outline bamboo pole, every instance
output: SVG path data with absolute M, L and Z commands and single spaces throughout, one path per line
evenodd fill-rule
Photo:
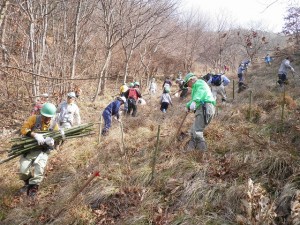
M 102 112 L 101 111 L 100 118 L 99 129 L 98 140 L 98 144 L 100 144 L 101 140 L 102 125 L 102 120 L 103 120 L 102 116 Z
M 252 115 L 252 90 L 250 90 L 249 101 L 249 119 L 248 117 L 249 121 L 251 121 Z
M 285 84 L 283 84 L 283 98 L 281 108 L 282 108 L 281 113 L 281 131 L 283 131 L 284 127 L 283 129 L 284 125 L 284 113 L 285 101 L 285 97 L 286 93 Z
M 120 123 L 121 136 L 122 148 L 121 147 L 122 154 L 125 153 L 126 149 L 125 148 L 124 135 L 123 128 L 123 124 L 120 120 L 119 124 Z
M 233 80 L 233 94 L 232 92 L 233 96 L 233 101 L 235 98 L 235 80 Z

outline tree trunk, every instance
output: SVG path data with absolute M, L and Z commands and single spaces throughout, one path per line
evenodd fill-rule
M 73 44 L 74 42 L 73 50 L 73 54 L 71 68 L 71 79 L 73 79 L 75 77 L 76 67 L 76 62 L 78 47 L 78 38 L 79 22 L 81 7 L 81 5 L 82 1 L 80 0 L 78 2 L 76 16 L 75 22 L 74 33 Z M 71 82 L 72 85 L 72 80 Z

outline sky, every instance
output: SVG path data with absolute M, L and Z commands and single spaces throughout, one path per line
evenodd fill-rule
M 288 5 L 289 0 L 250 0 L 246 1 L 240 0 L 182 0 L 182 5 L 185 10 L 194 9 L 194 10 L 198 9 L 200 11 L 204 13 L 211 18 L 213 16 L 222 11 L 227 15 L 231 16 L 234 25 L 243 27 L 248 29 L 252 25 L 261 23 L 263 29 L 277 33 L 281 31 L 284 24 L 284 17 L 287 13 L 286 12 Z M 299 5 L 300 0 L 293 0 Z M 274 2 L 274 4 L 270 4 Z

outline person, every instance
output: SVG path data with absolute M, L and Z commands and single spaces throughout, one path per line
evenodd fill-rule
M 124 82 L 122 86 L 120 88 L 120 96 L 124 96 L 125 93 L 128 89 L 128 87 L 125 82 Z
M 186 108 L 187 112 L 195 112 L 195 120 L 191 130 L 191 138 L 186 149 L 190 150 L 194 150 L 207 151 L 207 145 L 204 136 L 204 131 L 207 126 L 211 121 L 215 113 L 215 108 L 216 102 L 208 85 L 203 79 L 198 79 L 193 73 L 189 73 L 184 77 L 185 85 L 186 86 L 192 89 L 191 100 L 186 104 Z
M 176 81 L 177 85 L 178 83 L 179 91 L 177 92 L 180 92 L 180 98 L 183 99 L 187 97 L 188 93 L 188 88 L 184 86 L 184 80 L 181 78 L 177 78 Z
M 292 72 L 293 73 L 295 72 L 294 68 L 289 64 L 294 61 L 292 60 L 294 59 L 290 59 L 292 58 L 288 56 L 289 57 L 287 57 L 282 61 L 278 71 L 278 78 L 279 78 L 277 82 L 278 82 L 281 88 L 283 86 L 283 84 L 287 84 L 288 83 L 287 74 L 288 69 L 290 69 Z
M 244 82 L 244 75 L 246 70 L 244 64 L 242 64 L 244 63 L 240 64 L 238 68 L 238 73 L 237 71 L 239 80 L 238 85 L 238 93 L 239 93 L 247 88 L 247 86 Z
M 243 64 L 245 70 L 247 71 L 248 67 L 250 66 L 251 60 L 249 59 L 245 59 L 247 60 L 243 60 L 241 64 Z
M 224 74 L 222 73 L 218 74 L 216 74 L 211 76 L 209 80 L 208 79 L 207 84 L 211 86 L 211 90 L 214 98 L 217 102 L 217 96 L 218 94 L 221 95 L 222 99 L 222 102 L 226 102 L 227 98 L 225 88 L 230 82 L 229 78 Z
M 140 93 L 139 86 L 140 86 L 139 82 L 134 82 L 134 86 L 130 88 L 125 92 L 124 96 L 127 100 L 128 98 L 128 106 L 127 115 L 131 115 L 130 114 L 134 117 L 136 116 L 137 112 L 137 102 L 138 98 L 142 98 L 141 91 Z
M 155 95 L 157 89 L 157 85 L 155 81 L 155 78 L 152 78 L 152 80 L 150 84 L 149 89 L 150 95 Z
M 268 53 L 265 57 L 265 59 L 264 59 L 267 66 L 270 66 L 273 59 L 272 58 Z
M 42 94 L 40 99 L 37 99 L 36 104 L 35 104 L 33 109 L 31 115 L 40 115 L 40 111 L 44 103 L 46 103 L 48 100 L 49 95 L 46 93 L 44 93 Z
M 162 86 L 163 89 L 167 87 L 170 88 L 171 88 L 172 84 L 172 83 L 169 76 L 167 76 Z
M 226 65 L 224 65 L 224 71 L 227 72 L 229 71 L 229 67 Z
M 34 138 L 38 143 L 38 147 L 22 155 L 20 159 L 20 179 L 24 182 L 24 186 L 20 189 L 20 194 L 27 192 L 27 196 L 34 198 L 36 197 L 39 186 L 42 181 L 44 177 L 44 173 L 47 162 L 49 156 L 50 150 L 54 149 L 54 140 L 49 137 L 45 138 L 42 133 L 38 132 L 44 131 L 59 130 L 58 124 L 55 122 L 54 117 L 56 113 L 56 108 L 54 104 L 50 103 L 45 103 L 41 109 L 41 115 L 32 115 L 25 121 L 20 130 L 21 134 L 25 136 Z M 34 169 L 30 170 L 32 166 Z
M 62 101 L 64 102 L 60 103 L 57 109 L 58 117 L 57 117 L 60 129 L 61 128 L 71 128 L 75 123 L 78 125 L 82 124 L 81 123 L 81 119 L 80 112 L 79 108 L 75 102 L 76 96 L 74 92 L 69 92 L 67 95 L 67 101 Z
M 182 80 L 182 72 L 180 70 L 178 73 L 178 78 L 176 78 Z
M 81 96 L 82 92 L 82 89 L 77 85 L 76 84 L 74 89 L 75 95 L 77 99 Z
M 166 113 L 167 110 L 169 105 L 172 105 L 172 100 L 170 94 L 169 95 L 170 90 L 169 88 L 165 88 L 161 97 L 160 101 L 161 105 L 160 110 L 164 113 Z
M 102 130 L 101 135 L 103 136 L 107 136 L 109 132 L 110 126 L 111 128 L 112 116 L 114 116 L 120 123 L 120 113 L 119 113 L 121 105 L 125 103 L 126 102 L 126 98 L 123 96 L 119 97 L 117 97 L 115 101 L 111 102 L 104 110 L 102 114 L 105 124 L 104 128 Z

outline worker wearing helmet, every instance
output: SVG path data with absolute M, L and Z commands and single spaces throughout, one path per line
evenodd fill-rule
M 123 96 L 120 97 L 117 97 L 115 101 L 111 102 L 103 111 L 102 115 L 105 123 L 105 125 L 101 132 L 102 136 L 107 136 L 110 128 L 111 127 L 112 117 L 113 116 L 120 122 L 120 106 L 126 102 L 126 98 Z
M 57 111 L 59 114 L 57 119 L 58 119 L 59 126 L 62 128 L 71 128 L 75 123 L 80 126 L 81 122 L 80 112 L 79 108 L 75 102 L 76 96 L 77 95 L 73 92 L 69 92 L 67 95 L 67 101 L 63 101 L 63 102 L 59 104 Z
M 120 88 L 120 96 L 124 96 L 125 93 L 128 89 L 128 87 L 125 82 L 124 82 Z
M 134 117 L 136 116 L 137 112 L 137 102 L 138 98 L 142 98 L 141 91 L 140 93 L 139 86 L 140 86 L 139 82 L 134 82 L 134 87 L 129 88 L 125 93 L 124 95 L 126 98 L 128 102 L 128 106 L 127 115 L 131 115 L 130 114 Z
M 192 73 L 188 73 L 184 80 L 185 86 L 192 89 L 191 94 L 192 99 L 186 104 L 186 108 L 188 112 L 195 112 L 195 120 L 191 130 L 191 139 L 188 144 L 187 150 L 197 150 L 204 151 L 208 148 L 204 136 L 204 130 L 211 121 L 214 115 L 215 111 L 215 106 L 216 102 L 208 85 L 204 80 L 198 78 Z
M 20 194 L 27 192 L 28 197 L 36 197 L 37 192 L 38 188 L 44 177 L 44 172 L 48 158 L 49 153 L 54 147 L 54 141 L 51 137 L 44 138 L 43 134 L 38 132 L 44 131 L 59 130 L 59 128 L 54 119 L 56 112 L 56 107 L 51 103 L 45 103 L 41 109 L 41 115 L 33 115 L 28 118 L 24 123 L 21 129 L 21 133 L 22 135 L 34 138 L 37 142 L 39 146 L 35 149 L 25 153 L 26 154 L 21 155 L 20 162 L 20 179 L 24 182 L 24 186 L 20 189 Z M 32 173 L 31 167 L 34 168 Z

